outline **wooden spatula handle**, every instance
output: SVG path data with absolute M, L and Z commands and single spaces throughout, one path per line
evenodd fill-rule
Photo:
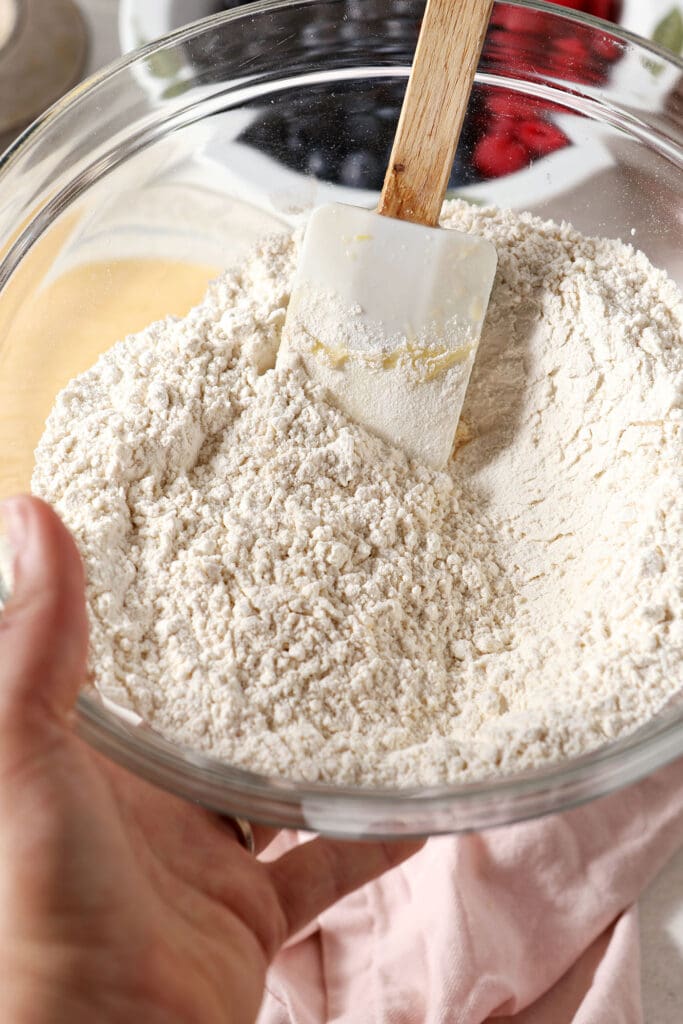
M 494 0 L 427 0 L 423 23 L 378 209 L 380 214 L 429 226 L 437 224 L 492 8 Z

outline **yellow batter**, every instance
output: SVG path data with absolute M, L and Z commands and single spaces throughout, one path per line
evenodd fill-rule
M 202 298 L 208 282 L 219 273 L 216 268 L 158 259 L 132 259 L 92 262 L 71 268 L 43 287 L 42 283 L 71 225 L 63 224 L 30 252 L 0 297 L 0 500 L 11 494 L 28 489 L 33 466 L 33 453 L 57 393 L 70 379 L 92 365 L 96 358 L 116 341 L 166 315 L 183 315 Z

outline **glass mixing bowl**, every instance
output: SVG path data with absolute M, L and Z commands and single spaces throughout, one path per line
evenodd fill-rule
M 313 204 L 332 199 L 370 205 L 376 201 L 378 154 L 391 135 L 409 68 L 423 4 L 409 0 L 288 0 L 251 5 L 195 24 L 113 66 L 72 92 L 26 132 L 0 163 L 0 497 L 29 487 L 33 450 L 57 390 L 118 338 L 167 313 L 182 313 L 199 298 L 208 279 L 266 231 L 290 230 Z M 452 189 L 461 196 L 571 221 L 580 231 L 631 240 L 682 285 L 681 230 L 683 171 L 683 65 L 669 54 L 597 20 L 538 3 L 497 4 L 453 174 Z M 133 771 L 207 807 L 269 823 L 349 837 L 400 836 L 484 828 L 566 808 L 634 781 L 683 753 L 683 698 L 637 732 L 579 759 L 522 775 L 461 786 L 374 790 L 303 784 L 251 774 L 167 743 L 138 721 L 86 694 L 78 702 L 77 727 L 84 740 Z M 497 166 L 477 167 L 477 145 L 510 117 L 530 120 L 558 145 L 531 148 L 520 166 L 519 150 L 496 149 Z

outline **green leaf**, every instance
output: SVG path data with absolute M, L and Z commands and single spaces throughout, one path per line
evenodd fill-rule
M 664 71 L 665 65 L 660 61 L 656 61 L 649 58 L 642 58 L 641 61 L 643 66 L 656 78 Z
M 172 83 L 163 90 L 162 95 L 162 99 L 169 99 L 181 95 L 191 87 L 192 83 L 191 81 L 184 80 L 180 80 Z
M 152 75 L 159 78 L 172 78 L 182 69 L 182 61 L 180 57 L 176 52 L 167 50 L 161 50 L 151 53 L 146 60 L 147 68 Z
M 659 23 L 655 29 L 652 37 L 654 41 L 679 55 L 683 50 L 683 15 L 680 8 L 674 7 Z

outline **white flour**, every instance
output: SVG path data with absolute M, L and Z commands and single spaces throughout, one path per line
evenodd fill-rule
M 271 239 L 211 288 L 203 304 L 181 321 L 165 320 L 115 346 L 60 394 L 37 452 L 34 490 L 55 504 L 75 534 L 88 567 L 93 676 L 102 693 L 137 712 L 167 737 L 255 770 L 300 778 L 400 785 L 481 778 L 581 753 L 637 726 L 663 705 L 681 685 L 683 657 L 681 460 L 682 306 L 679 291 L 640 254 L 618 242 L 584 238 L 571 229 L 520 215 L 450 203 L 445 223 L 492 238 L 499 253 L 499 270 L 464 410 L 456 455 L 444 474 L 416 465 L 342 416 L 300 370 L 272 371 L 296 254 L 291 239 Z

